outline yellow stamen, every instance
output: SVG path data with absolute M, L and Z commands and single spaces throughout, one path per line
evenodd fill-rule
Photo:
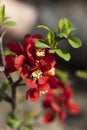
M 50 70 L 46 72 L 46 74 L 51 75 L 53 75 L 54 77 L 55 73 L 55 68 L 54 68 L 50 69 Z
M 37 71 L 32 72 L 31 76 L 32 76 L 34 80 L 36 80 L 41 77 L 43 73 L 42 72 L 40 69 L 35 70 Z
M 36 55 L 39 56 L 45 56 L 45 49 L 39 48 L 37 49 L 36 50 Z
M 43 91 L 41 91 L 39 92 L 40 96 L 44 95 L 49 91 L 47 90 Z

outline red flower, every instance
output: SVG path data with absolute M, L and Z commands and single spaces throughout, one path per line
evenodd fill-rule
M 26 71 L 23 70 L 25 70 L 25 66 L 28 71 L 30 71 L 29 74 L 33 72 L 31 71 L 34 71 L 39 68 L 40 70 L 45 72 L 49 70 L 53 67 L 54 67 L 55 63 L 55 58 L 53 54 L 49 54 L 48 51 L 48 49 L 44 49 L 36 48 L 35 43 L 38 40 L 43 39 L 43 37 L 41 35 L 37 34 L 33 36 L 27 35 L 24 37 L 24 43 L 23 45 L 20 43 L 17 44 L 13 42 L 8 43 L 7 45 L 8 49 L 14 53 L 15 54 L 10 54 L 10 57 L 9 55 L 5 56 L 6 67 L 8 72 L 10 73 L 18 70 L 21 69 L 22 73 L 22 78 L 27 78 L 25 77 L 29 76 L 27 72 Z M 9 56 L 11 60 L 9 63 Z M 26 72 L 26 75 L 25 73 Z M 24 77 L 23 75 L 24 74 Z
M 38 75 L 34 75 L 37 77 L 29 78 L 26 82 L 27 86 L 32 89 L 36 89 L 38 92 L 40 97 L 42 94 L 46 94 L 50 89 L 54 89 L 58 88 L 58 83 L 57 79 L 53 76 L 49 75 L 41 75 L 41 77 L 38 77 Z M 30 97 L 29 93 L 28 96 Z
M 46 108 L 46 112 L 48 109 L 48 114 L 50 111 L 50 114 L 53 114 L 54 112 L 54 116 L 58 114 L 60 121 L 64 121 L 66 118 L 66 113 L 65 109 L 66 109 L 72 114 L 78 114 L 80 111 L 79 107 L 73 102 L 72 97 L 72 91 L 71 87 L 69 87 L 65 85 L 60 81 L 60 87 L 59 85 L 58 89 L 55 90 L 54 88 L 52 91 L 52 89 L 48 91 L 48 92 L 45 96 L 42 103 L 43 103 L 43 106 L 45 110 Z M 46 113 L 47 115 L 47 111 Z
M 26 100 L 28 100 L 28 96 L 30 96 L 30 99 L 34 102 L 38 100 L 39 98 L 39 91 L 38 93 L 37 89 L 29 89 L 26 93 Z
M 43 121 L 46 123 L 52 122 L 54 120 L 55 116 L 53 113 L 46 113 L 43 117 Z
M 10 51 L 14 52 L 14 54 L 10 54 L 5 56 L 6 67 L 8 72 L 10 73 L 18 70 L 23 67 L 25 60 L 25 52 L 23 47 L 21 43 L 15 44 L 17 43 L 10 42 L 12 43 L 8 43 L 7 46 L 8 47 Z M 9 59 L 10 57 L 10 61 Z
M 54 77 L 55 75 L 55 68 L 54 68 L 56 61 L 55 63 L 55 59 L 54 54 L 50 54 L 49 51 L 49 49 L 45 48 L 37 48 L 35 45 L 35 43 L 36 41 L 41 39 L 44 40 L 42 36 L 38 34 L 37 34 L 33 36 L 27 35 L 24 38 L 24 43 L 23 45 L 20 43 L 17 44 L 12 42 L 7 45 L 10 51 L 12 51 L 14 54 L 7 55 L 5 58 L 7 71 L 10 73 L 15 71 L 20 70 L 20 76 L 23 78 L 21 79 L 28 78 L 27 82 L 26 80 L 26 85 L 30 88 L 27 93 L 26 95 L 28 95 L 27 97 L 29 96 L 31 100 L 35 99 L 35 100 L 37 99 L 36 92 L 40 94 L 39 95 L 47 93 L 49 89 L 53 89 L 58 87 L 58 80 Z M 11 61 L 9 63 L 9 57 Z

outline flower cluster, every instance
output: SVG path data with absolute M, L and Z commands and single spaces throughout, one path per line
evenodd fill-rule
M 35 42 L 39 40 L 44 40 L 42 36 L 38 34 L 37 34 L 33 36 L 27 35 L 24 38 L 24 44 L 21 44 L 20 42 L 17 44 L 13 42 L 11 42 L 7 44 L 8 49 L 13 53 L 5 56 L 6 67 L 6 71 L 7 69 L 8 73 L 11 73 L 16 71 L 20 71 L 20 75 L 22 79 L 26 79 L 26 84 L 29 88 L 29 89 L 26 93 L 26 98 L 27 100 L 29 96 L 32 101 L 35 101 L 39 99 L 40 95 L 47 93 L 50 89 L 53 89 L 58 88 L 58 80 L 54 77 L 56 72 L 55 65 L 56 63 L 54 54 L 50 54 L 48 48 L 39 48 L 35 46 Z
M 59 82 L 59 86 L 56 90 L 54 89 L 55 90 L 50 90 L 45 96 L 42 103 L 43 107 L 45 111 L 43 118 L 43 121 L 47 123 L 48 123 L 54 120 L 54 119 L 58 114 L 58 116 L 60 120 L 60 121 L 64 121 L 66 118 L 66 110 L 70 111 L 69 112 L 69 113 L 74 114 L 78 114 L 80 111 L 79 107 L 77 106 L 76 105 L 74 102 L 73 98 L 72 100 L 73 93 L 72 88 L 70 86 L 66 86 L 65 84 L 60 81 Z

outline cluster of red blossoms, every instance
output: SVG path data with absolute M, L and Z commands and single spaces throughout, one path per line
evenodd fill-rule
M 64 82 L 63 84 L 60 80 L 59 83 L 60 84 L 58 88 L 53 90 L 50 90 L 46 95 L 44 98 L 42 104 L 43 102 L 43 107 L 45 111 L 43 118 L 43 121 L 47 123 L 48 123 L 54 120 L 57 115 L 60 121 L 64 121 L 66 118 L 66 114 L 67 110 L 68 110 L 70 114 L 74 114 L 74 115 L 79 113 L 80 111 L 79 107 L 75 104 L 73 98 L 72 100 L 73 93 L 72 88 L 69 86 L 64 85 Z
M 58 80 L 54 77 L 55 75 L 55 66 L 54 68 L 56 61 L 55 63 L 55 58 L 54 54 L 50 54 L 49 51 L 49 49 L 45 48 L 38 48 L 35 46 L 35 42 L 39 40 L 44 40 L 42 36 L 38 34 L 37 34 L 33 36 L 27 35 L 24 38 L 24 44 L 21 44 L 20 42 L 17 44 L 13 42 L 8 43 L 7 45 L 8 49 L 13 53 L 5 56 L 6 68 L 9 74 L 10 73 L 11 73 L 19 70 L 21 78 L 26 80 L 26 84 L 29 88 L 29 89 L 26 93 L 26 98 L 27 100 L 29 96 L 31 100 L 34 101 L 38 100 L 39 98 L 42 94 L 46 94 L 50 89 L 53 89 L 58 88 Z
M 6 68 L 7 72 L 10 73 L 17 71 L 20 71 L 20 77 L 23 79 L 25 79 L 26 84 L 29 88 L 27 92 L 26 93 L 26 99 L 30 98 L 33 101 L 37 101 L 42 94 L 46 94 L 44 99 L 43 102 L 43 107 L 45 108 L 46 112 L 43 118 L 45 122 L 52 122 L 57 114 L 58 112 L 59 118 L 62 121 L 64 121 L 66 117 L 65 107 L 66 108 L 68 109 L 70 113 L 75 114 L 79 113 L 80 110 L 79 109 L 75 104 L 72 99 L 72 89 L 69 87 L 68 87 L 57 78 L 55 76 L 56 72 L 55 65 L 56 63 L 54 54 L 50 54 L 48 48 L 39 48 L 35 46 L 36 41 L 40 40 L 44 40 L 42 36 L 38 34 L 37 34 L 33 36 L 27 35 L 24 38 L 24 44 L 21 44 L 20 42 L 17 44 L 13 42 L 8 43 L 7 46 L 8 48 L 12 53 L 5 56 Z

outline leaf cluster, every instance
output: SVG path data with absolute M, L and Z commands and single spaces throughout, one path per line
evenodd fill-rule
M 7 117 L 7 122 L 10 127 L 14 129 L 19 129 L 23 128 L 25 130 L 33 130 L 32 126 L 34 122 L 34 118 L 33 117 L 34 113 L 32 112 L 27 115 L 24 117 L 20 119 L 16 118 L 16 116 L 13 116 L 15 115 L 11 112 L 10 112 Z M 23 112 L 22 110 L 21 112 Z M 18 112 L 19 112 L 19 111 L 18 110 Z
M 50 28 L 46 26 L 42 25 L 39 25 L 38 28 L 42 28 L 48 31 L 45 42 L 44 40 L 40 40 L 35 43 L 36 47 L 43 48 L 49 48 L 49 53 L 55 53 L 62 58 L 67 61 L 69 61 L 71 57 L 69 52 L 65 50 L 64 50 L 58 48 L 58 44 L 59 44 L 61 40 L 66 39 L 71 47 L 75 48 L 79 48 L 82 44 L 81 40 L 78 38 L 74 36 L 74 31 L 75 29 L 72 25 L 71 27 L 70 21 L 66 18 L 62 18 L 64 19 L 60 19 L 58 22 L 57 27 L 57 32 L 55 32 Z
M 5 14 L 5 5 L 1 5 L 3 6 L 0 6 L 0 27 L 5 26 L 15 26 L 16 24 L 16 23 L 12 21 L 8 21 L 9 17 L 6 17 Z

